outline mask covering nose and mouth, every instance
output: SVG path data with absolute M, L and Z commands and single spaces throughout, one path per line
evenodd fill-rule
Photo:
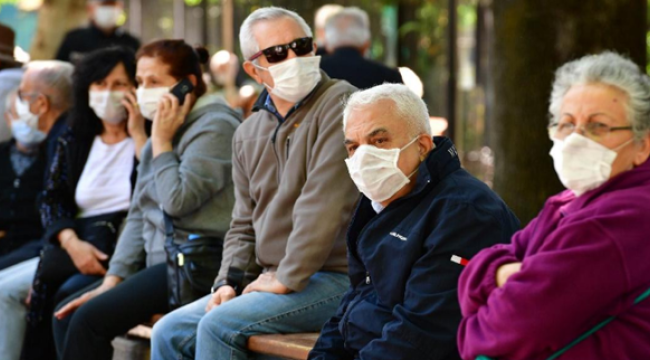
M 109 6 L 103 5 L 95 8 L 93 20 L 98 27 L 105 30 L 110 30 L 116 27 L 118 20 L 121 15 L 121 9 L 115 6 Z
M 574 132 L 563 140 L 553 139 L 554 144 L 550 152 L 550 154 L 554 161 L 554 168 L 560 180 L 565 187 L 573 192 L 576 196 L 580 196 L 586 192 L 602 185 L 611 177 L 612 165 L 618 154 L 617 151 L 631 143 L 633 138 L 614 149 L 610 149 L 584 136 Z
M 381 149 L 371 145 L 362 145 L 357 148 L 353 156 L 345 160 L 348 170 L 353 181 L 360 191 L 371 200 L 380 203 L 390 198 L 407 184 L 410 182 L 410 179 L 417 170 L 407 176 L 398 168 L 398 162 L 401 152 L 417 141 L 417 137 L 401 148 L 387 149 Z
M 274 88 L 264 83 L 270 93 L 290 102 L 295 103 L 305 98 L 317 85 L 321 79 L 320 66 L 321 56 L 310 56 L 308 57 L 296 57 L 285 61 L 277 65 L 274 65 L 267 68 L 257 65 L 253 63 L 254 66 L 262 70 L 268 71 L 272 77 L 274 82 Z
M 146 119 L 150 120 L 154 120 L 157 110 L 158 104 L 160 100 L 165 94 L 170 92 L 171 87 L 167 87 L 145 88 L 139 87 L 136 91 L 137 102 L 141 113 Z
M 39 121 L 39 116 L 30 111 L 30 105 L 27 101 L 16 98 L 15 105 L 16 114 L 19 116 L 11 121 L 11 128 L 12 134 L 16 141 L 27 148 L 33 148 L 38 146 L 48 135 L 38 129 Z
M 89 91 L 89 105 L 93 110 L 97 116 L 99 118 L 113 124 L 118 124 L 122 122 L 126 119 L 126 110 L 124 106 L 121 102 L 125 95 L 125 91 L 110 91 L 107 90 L 103 91 Z

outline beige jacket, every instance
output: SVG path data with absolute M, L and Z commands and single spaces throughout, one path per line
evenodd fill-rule
M 347 273 L 346 244 L 346 230 L 359 194 L 348 174 L 344 161 L 346 157 L 342 127 L 342 99 L 357 89 L 346 82 L 331 79 L 322 71 L 322 79 L 314 91 L 287 115 L 283 123 L 264 106 L 265 91 L 258 101 L 259 109 L 239 127 L 233 140 L 233 177 L 235 188 L 235 205 L 230 229 L 226 235 L 222 263 L 217 283 L 228 283 L 241 291 L 245 285 L 256 278 L 261 271 L 276 271 L 278 280 L 293 291 L 303 291 L 313 274 L 320 271 Z

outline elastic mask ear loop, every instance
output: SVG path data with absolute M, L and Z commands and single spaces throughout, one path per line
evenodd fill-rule
M 255 65 L 255 60 L 251 62 L 254 67 L 261 70 L 269 72 L 269 69 L 256 64 Z M 273 88 L 264 82 L 262 80 L 262 84 L 269 90 L 270 93 L 273 89 Z
M 618 151 L 628 145 L 632 142 L 634 141 L 634 137 L 620 145 L 613 149 L 611 150 L 618 153 Z
M 417 136 L 413 139 L 407 144 L 400 149 L 400 153 L 405 149 L 412 145 L 412 144 L 418 140 L 419 136 Z M 410 180 L 410 179 L 414 174 L 418 172 L 419 168 L 419 164 L 420 165 L 422 161 L 421 159 L 420 162 L 414 171 L 406 177 Z

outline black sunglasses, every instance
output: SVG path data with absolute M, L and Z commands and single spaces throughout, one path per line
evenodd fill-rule
M 303 56 L 313 52 L 313 39 L 309 36 L 304 38 L 298 38 L 287 44 L 271 46 L 258 52 L 247 60 L 252 61 L 258 58 L 262 55 L 264 55 L 269 63 L 276 63 L 285 60 L 288 56 L 288 52 L 290 48 L 297 56 Z

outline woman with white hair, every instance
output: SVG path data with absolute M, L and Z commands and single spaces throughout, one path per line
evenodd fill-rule
M 567 359 L 643 359 L 650 355 L 650 300 L 642 301 L 650 285 L 650 248 L 647 244 L 650 225 L 646 218 L 650 212 L 650 114 L 650 79 L 631 61 L 613 53 L 607 52 L 599 55 L 587 56 L 564 65 L 557 72 L 551 96 L 549 135 L 554 144 L 551 153 L 557 174 L 567 190 L 549 199 L 540 213 L 526 228 L 514 235 L 511 244 L 493 246 L 471 259 L 459 281 L 459 298 L 464 318 L 459 329 L 458 342 L 462 357 L 467 360 L 483 355 L 501 359 L 550 359 L 560 355 Z

